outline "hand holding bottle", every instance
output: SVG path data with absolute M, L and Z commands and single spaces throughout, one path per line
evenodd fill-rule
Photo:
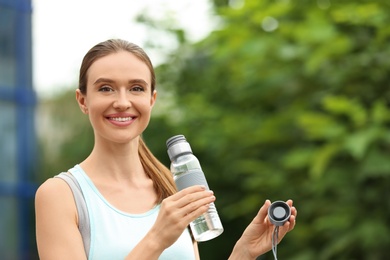
M 195 157 L 189 144 L 183 135 L 178 135 L 170 138 L 167 141 L 168 154 L 171 161 L 171 171 L 178 190 L 182 190 L 193 185 L 204 185 L 208 190 L 209 188 L 205 176 L 200 165 L 199 160 Z M 224 231 L 214 203 L 211 203 L 207 212 L 206 212 L 198 218 L 191 222 L 190 225 L 194 238 L 199 242 L 210 240 L 218 236 Z
M 173 244 L 190 224 L 190 222 L 202 215 L 209 209 L 209 205 L 215 201 L 215 197 L 212 191 L 206 189 L 204 186 L 196 185 L 182 190 L 175 194 L 167 198 L 162 201 L 160 211 L 155 223 L 148 234 L 149 238 L 154 239 L 159 243 L 160 249 L 163 250 Z

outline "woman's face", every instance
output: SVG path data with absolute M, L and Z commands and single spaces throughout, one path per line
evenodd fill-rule
M 125 51 L 121 51 L 101 58 L 95 61 L 90 67 L 87 74 L 87 90 L 85 96 L 77 89 L 76 97 L 83 112 L 88 114 L 95 134 L 95 138 L 120 143 L 125 143 L 130 141 L 137 137 L 144 131 L 148 124 L 150 119 L 152 108 L 156 99 L 156 90 L 152 94 L 151 85 L 151 72 L 146 64 L 131 53 Z

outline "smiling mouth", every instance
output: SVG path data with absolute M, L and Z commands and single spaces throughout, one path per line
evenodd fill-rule
M 130 117 L 111 117 L 107 119 L 119 122 L 125 122 L 130 121 L 134 118 Z

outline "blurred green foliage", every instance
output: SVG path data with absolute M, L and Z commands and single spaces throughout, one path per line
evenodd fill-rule
M 183 116 L 174 128 L 187 136 L 202 164 L 211 186 L 217 196 L 217 205 L 226 230 L 220 238 L 200 245 L 203 259 L 226 259 L 234 243 L 265 199 L 278 200 L 293 199 L 299 211 L 297 228 L 280 244 L 278 252 L 281 259 L 386 259 L 390 242 L 390 200 L 390 164 L 388 158 L 390 154 L 389 108 L 390 34 L 390 4 L 385 1 L 286 1 L 247 0 L 243 1 L 229 1 L 230 5 L 220 2 L 216 10 L 221 20 L 221 26 L 201 42 L 180 48 L 159 71 L 160 84 L 175 94 L 176 103 Z M 272 255 L 268 254 L 261 259 L 272 259 Z
M 202 41 L 195 43 L 187 42 L 183 30 L 161 28 L 176 34 L 180 46 L 157 70 L 159 93 L 164 93 L 158 103 L 151 123 L 144 136 L 151 150 L 169 167 L 164 140 L 175 134 L 184 134 L 201 162 L 210 186 L 217 196 L 216 205 L 226 229 L 222 236 L 200 245 L 201 259 L 226 259 L 238 238 L 266 199 L 271 201 L 293 199 L 298 211 L 297 229 L 287 235 L 278 248 L 279 259 L 386 259 L 390 242 L 390 161 L 390 110 L 389 106 L 390 58 L 390 4 L 386 1 L 341 1 L 237 0 L 233 1 L 215 1 L 215 11 L 220 20 L 220 26 Z M 59 150 L 60 156 L 45 162 L 49 170 L 44 176 L 49 176 L 73 166 L 87 156 L 92 146 L 92 133 L 85 118 L 84 125 L 65 124 L 73 133 Z M 59 123 L 77 118 L 64 109 L 57 119 Z M 274 259 L 270 252 L 259 259 Z M 77 108 L 76 103 L 63 105 Z M 55 100 L 53 106 L 63 109 Z
M 82 161 L 89 155 L 93 147 L 93 132 L 87 116 L 82 113 L 77 103 L 75 96 L 75 90 L 69 90 L 54 97 L 43 100 L 40 102 L 38 111 L 39 119 L 45 118 L 45 121 L 41 122 L 39 131 L 40 135 L 41 159 L 40 181 L 42 182 L 46 179 L 58 174 L 63 171 L 66 171 Z

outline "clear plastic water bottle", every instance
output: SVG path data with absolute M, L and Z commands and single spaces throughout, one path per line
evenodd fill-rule
M 168 150 L 168 154 L 171 161 L 171 171 L 177 187 L 179 191 L 185 188 L 196 185 L 204 185 L 208 190 L 210 190 L 198 159 L 193 154 L 189 143 L 188 143 L 183 135 L 177 135 L 168 139 L 166 143 Z M 208 211 L 201 216 L 190 223 L 190 226 L 193 234 L 196 241 L 201 242 L 210 240 L 220 235 L 223 231 L 223 227 L 214 204 L 213 202 L 209 207 Z

